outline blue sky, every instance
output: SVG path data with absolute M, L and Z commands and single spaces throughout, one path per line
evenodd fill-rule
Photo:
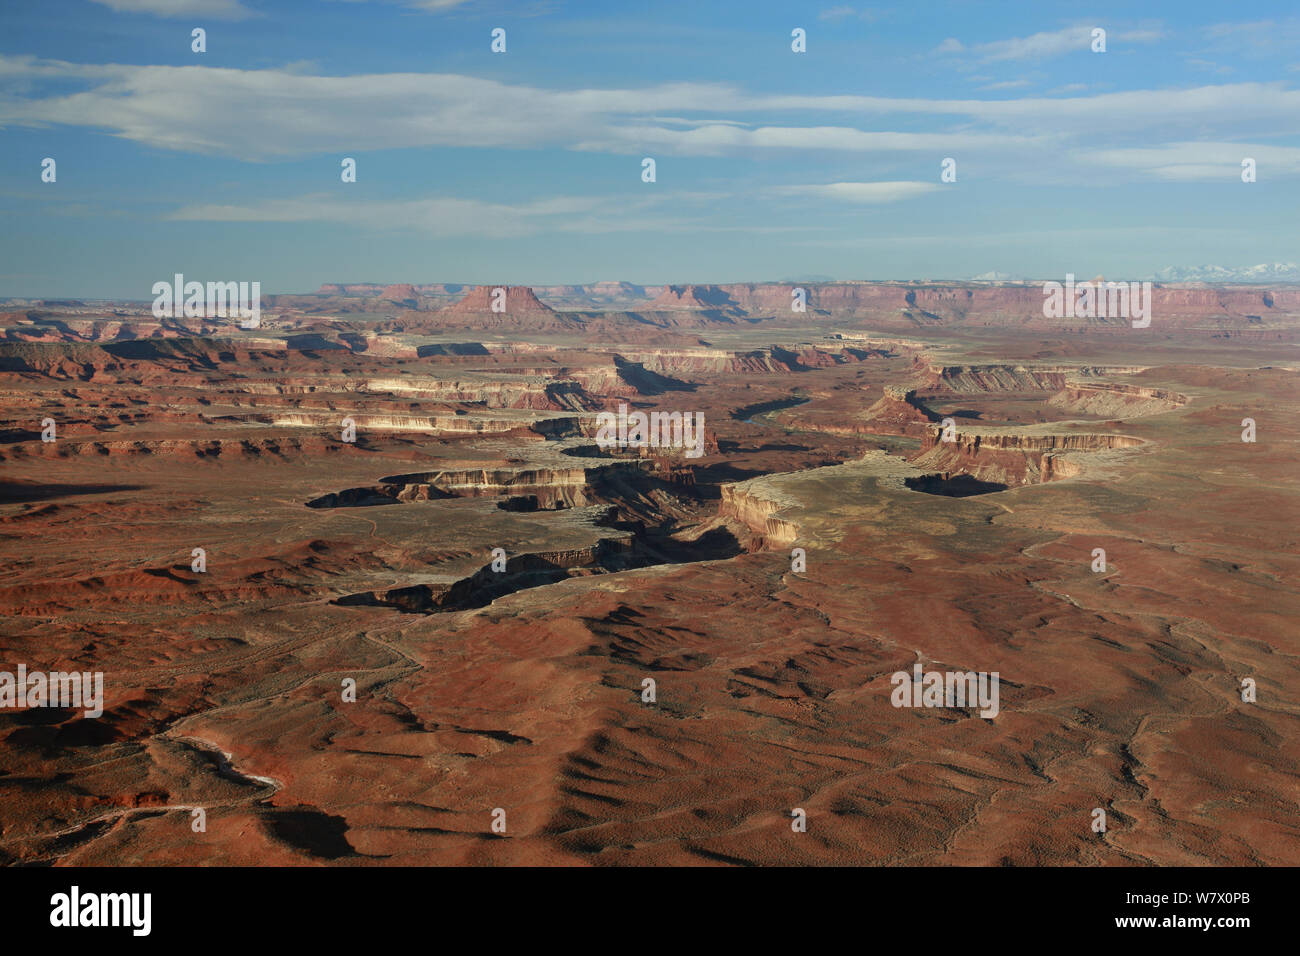
M 200 280 L 260 280 L 264 292 L 309 291 L 326 281 L 552 284 L 618 279 L 644 283 L 754 281 L 819 276 L 841 279 L 965 278 L 994 271 L 1018 276 L 1146 278 L 1162 267 L 1300 260 L 1300 13 L 1293 3 L 910 3 L 896 5 L 661 2 L 650 4 L 474 0 L 45 0 L 0 11 L 0 256 L 0 296 L 149 298 L 151 284 L 179 272 Z M 340 182 L 341 158 L 357 159 L 357 183 Z M 207 53 L 191 52 L 192 28 L 207 30 Z M 506 29 L 506 53 L 490 52 L 491 29 Z M 943 158 L 957 160 L 957 182 L 939 181 Z M 807 53 L 791 52 L 791 29 L 807 31 Z M 642 157 L 656 159 L 657 182 L 641 182 Z M 1242 158 L 1257 160 L 1257 182 L 1241 182 Z M 43 158 L 57 160 L 57 182 L 41 182 Z M 1091 52 L 1093 27 L 1106 29 L 1106 53 Z

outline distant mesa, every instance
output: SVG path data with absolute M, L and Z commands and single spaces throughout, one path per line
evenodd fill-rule
M 330 295 L 373 297 L 379 295 L 385 287 L 374 283 L 325 283 L 320 286 L 317 294 Z
M 652 311 L 707 310 L 734 308 L 737 304 L 727 292 L 715 285 L 687 285 L 681 286 L 669 285 L 645 308 Z
M 589 291 L 595 295 L 611 297 L 643 297 L 647 294 L 645 287 L 624 281 L 600 281 L 591 285 Z
M 630 282 L 604 281 L 585 285 L 511 286 L 435 284 L 326 283 L 317 294 L 264 296 L 263 309 L 289 310 L 293 315 L 276 319 L 282 328 L 304 329 L 314 322 L 358 312 L 398 313 L 387 330 L 411 333 L 468 329 L 601 332 L 641 341 L 670 329 L 679 332 L 736 323 L 793 322 L 803 325 L 830 321 L 875 330 L 907 331 L 933 327 L 1010 328 L 1084 334 L 1130 330 L 1132 315 L 1054 318 L 1045 315 L 1041 282 L 996 278 L 1001 273 L 987 273 L 975 280 L 961 281 L 747 283 L 640 286 Z M 1290 338 L 1300 313 L 1300 286 L 1275 279 L 1271 283 L 1153 283 L 1151 311 L 1159 328 L 1180 333 L 1276 341 Z M 172 320 L 160 326 L 142 317 L 106 314 L 74 318 L 45 305 L 45 313 L 30 315 L 0 329 L 0 341 L 61 340 L 90 341 L 212 332 L 200 321 Z M 1240 270 L 1238 277 L 1293 275 L 1294 265 L 1286 262 Z M 806 294 L 806 312 L 791 308 L 796 287 Z M 494 312 L 492 291 L 505 289 L 504 311 Z M 911 417 L 902 407 L 881 410 Z
M 404 283 L 386 286 L 379 295 L 380 299 L 398 302 L 408 302 L 413 303 L 418 300 L 418 292 L 413 285 Z
M 498 289 L 504 289 L 504 310 L 498 309 L 498 314 L 513 316 L 556 316 L 556 311 L 539 300 L 529 286 L 499 286 L 483 285 L 474 287 L 464 298 L 442 310 L 445 315 L 472 315 L 493 314 L 494 292 Z

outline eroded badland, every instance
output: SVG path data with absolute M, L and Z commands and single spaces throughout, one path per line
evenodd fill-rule
M 505 288 L 505 311 L 493 311 L 492 288 L 330 286 L 314 296 L 267 297 L 258 330 L 223 319 L 152 318 L 148 310 L 49 307 L 7 314 L 0 325 L 0 559 L 4 670 L 103 672 L 103 716 L 50 707 L 0 710 L 0 861 L 75 864 L 684 864 L 1300 864 L 1299 594 L 1300 290 L 1157 287 L 1149 329 L 1119 319 L 1044 319 L 1040 287 L 849 283 L 808 287 L 806 313 L 792 313 L 790 285 L 642 288 L 603 282 L 592 287 Z M 893 707 L 890 674 L 923 668 L 1001 674 L 1001 709 Z M 597 442 L 598 416 L 619 409 L 704 416 L 703 455 Z M 791 828 L 794 807 L 807 811 L 806 833 Z

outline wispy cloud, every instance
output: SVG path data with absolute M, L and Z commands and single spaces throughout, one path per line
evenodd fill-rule
M 65 125 L 103 129 L 153 147 L 258 160 L 316 153 L 413 147 L 562 148 L 632 154 L 649 148 L 672 153 L 705 155 L 740 149 L 896 151 L 994 147 L 1029 139 L 990 132 L 893 132 L 841 126 L 749 126 L 733 116 L 676 118 L 669 124 L 657 124 L 649 118 L 657 115 L 751 113 L 774 109 L 908 111 L 910 102 L 856 97 L 757 97 L 721 84 L 679 83 L 636 89 L 549 90 L 462 75 L 401 73 L 352 76 L 315 76 L 281 70 L 240 70 L 194 66 L 85 65 L 0 55 L 0 75 L 21 82 L 52 80 L 82 81 L 88 88 L 79 92 L 0 99 L 0 124 Z
M 1031 85 L 1031 81 L 1023 78 L 1021 79 L 987 83 L 979 87 L 981 90 L 992 91 L 1023 88 Z
M 875 8 L 867 7 L 859 9 L 846 5 L 839 5 L 821 11 L 818 15 L 819 20 L 835 22 L 851 18 L 855 18 L 869 22 L 874 22 L 883 18 L 884 12 Z
M 852 6 L 840 5 L 821 11 L 818 15 L 818 19 L 825 21 L 837 21 L 852 17 L 856 15 L 856 11 Z
M 1081 151 L 1076 157 L 1084 162 L 1135 169 L 1161 179 L 1180 181 L 1216 181 L 1228 183 L 1240 183 L 1242 159 L 1249 158 L 1256 160 L 1259 181 L 1278 174 L 1293 175 L 1300 172 L 1300 148 L 1243 143 L 1181 142 L 1149 147 Z
M 1300 17 L 1280 20 L 1266 20 L 1249 22 L 1216 24 L 1204 28 L 1204 34 L 1215 52 L 1230 52 L 1241 55 L 1252 56 L 1290 55 L 1300 46 Z
M 912 181 L 893 181 L 889 182 L 840 182 L 824 184 L 795 185 L 772 187 L 768 190 L 772 195 L 807 197 L 854 203 L 886 203 L 899 201 L 934 192 L 943 188 L 935 183 Z
M 470 0 L 411 0 L 410 4 L 413 8 L 422 9 L 431 12 L 441 12 L 465 5 Z
M 1195 57 L 1188 57 L 1185 61 L 1188 65 L 1197 69 L 1208 71 L 1220 75 L 1228 75 L 1235 71 L 1232 67 L 1221 65 L 1215 62 Z
M 938 54 L 970 53 L 983 62 L 1047 59 L 1078 52 L 1091 51 L 1093 29 L 1098 26 L 1107 29 L 1107 45 L 1120 41 L 1127 44 L 1142 44 L 1155 42 L 1165 35 L 1160 29 L 1109 29 L 1103 24 L 1073 26 L 1061 29 L 967 46 L 955 38 L 947 38 L 933 51 Z
M 1261 142 L 1293 128 L 1300 111 L 1300 92 L 1281 83 L 1245 83 L 1069 96 L 976 99 L 893 98 L 852 95 L 753 94 L 730 85 L 686 82 L 636 88 L 554 90 L 458 74 L 397 73 L 323 77 L 295 69 L 247 70 L 201 66 L 92 65 L 0 55 L 0 75 L 10 93 L 0 99 L 0 124 L 96 128 L 151 147 L 255 161 L 400 148 L 548 148 L 630 155 L 733 155 L 768 150 L 823 151 L 944 156 L 1016 156 L 997 167 L 1024 170 L 1036 150 L 1059 168 L 1062 151 L 1094 146 L 1096 129 L 1104 129 L 1115 149 L 1202 140 Z M 804 125 L 772 123 L 778 117 L 802 117 Z
M 168 18 L 201 16 L 227 20 L 238 20 L 256 16 L 256 12 L 244 6 L 237 0 L 90 0 L 120 13 L 146 14 Z
M 699 230 L 701 224 L 688 217 L 656 215 L 653 210 L 657 206 L 686 207 L 713 194 L 665 193 L 633 200 L 588 196 L 559 196 L 512 204 L 454 197 L 435 197 L 401 201 L 345 199 L 329 192 L 253 203 L 233 204 L 195 204 L 179 208 L 164 218 L 174 221 L 201 222 L 333 223 L 380 231 L 415 231 L 434 238 L 467 237 L 509 239 L 551 232 L 596 234 L 635 231 Z

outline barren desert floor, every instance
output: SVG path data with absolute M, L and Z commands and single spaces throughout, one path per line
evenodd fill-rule
M 613 319 L 578 328 L 366 330 L 363 315 L 315 329 L 87 335 L 74 324 L 23 320 L 0 346 L 0 606 L 4 667 L 104 673 L 104 715 L 38 708 L 0 711 L 0 862 L 32 864 L 927 864 L 994 865 L 1300 864 L 1300 481 L 1300 349 L 1292 340 L 962 327 L 879 328 L 829 315 L 808 323 L 735 321 L 621 334 Z M 704 454 L 599 447 L 596 415 L 619 407 L 704 415 Z M 1000 674 L 1000 712 L 988 720 L 971 707 L 895 708 L 889 675 L 922 667 Z M 791 829 L 794 808 L 807 812 L 807 832 Z

